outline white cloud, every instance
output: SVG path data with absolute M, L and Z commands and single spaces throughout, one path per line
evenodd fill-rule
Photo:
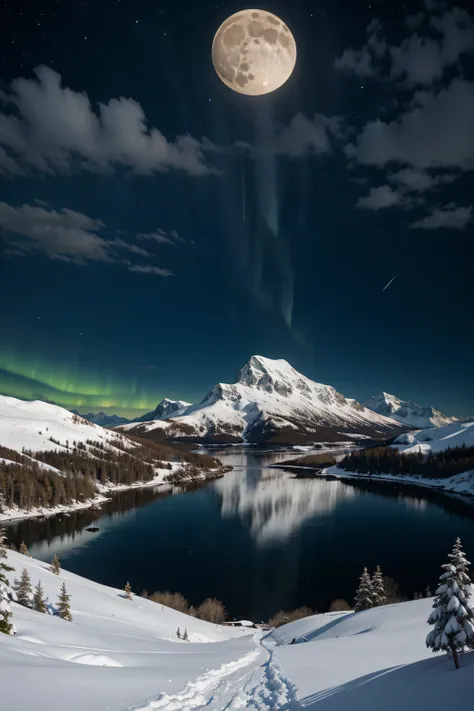
M 158 267 L 147 265 L 137 265 L 129 267 L 129 271 L 139 273 L 157 275 L 166 277 L 173 276 L 173 273 L 167 269 L 163 269 Z
M 390 181 L 395 183 L 410 191 L 417 192 L 423 192 L 434 188 L 441 185 L 454 182 L 457 176 L 450 174 L 432 175 L 425 171 L 412 168 L 404 168 L 389 175 L 388 178 Z
M 332 151 L 331 136 L 338 137 L 342 135 L 343 127 L 343 120 L 338 116 L 328 117 L 322 114 L 316 114 L 312 121 L 299 113 L 293 117 L 288 126 L 280 129 L 266 141 L 256 146 L 256 152 L 283 155 L 296 158 L 312 153 L 318 155 Z M 237 146 L 244 149 L 250 147 L 246 144 L 240 142 Z
M 159 244 L 174 244 L 185 243 L 186 241 L 184 238 L 180 237 L 178 233 L 173 229 L 166 233 L 163 229 L 159 228 L 156 231 L 148 233 L 141 233 L 137 234 L 137 238 L 141 240 L 146 240 L 153 241 Z
M 121 238 L 107 239 L 97 234 L 106 227 L 101 220 L 91 218 L 81 213 L 65 208 L 59 212 L 35 205 L 24 205 L 20 207 L 14 207 L 4 202 L 0 202 L 0 235 L 5 245 L 6 253 L 12 256 L 25 256 L 32 252 L 40 252 L 49 258 L 72 263 L 83 266 L 90 262 L 116 263 L 128 267 L 129 271 L 146 270 L 152 273 L 167 276 L 171 274 L 168 270 L 146 265 L 136 265 L 124 258 L 123 253 L 149 258 L 154 258 L 151 254 L 140 246 L 127 242 Z
M 375 210 L 383 209 L 395 206 L 400 205 L 404 197 L 388 185 L 385 185 L 372 188 L 367 195 L 359 199 L 356 205 L 357 207 L 366 209 Z
M 406 23 L 410 30 L 417 29 L 398 45 L 389 45 L 384 36 L 380 22 L 376 18 L 366 27 L 367 41 L 360 49 L 347 49 L 335 62 L 335 68 L 362 77 L 374 77 L 401 81 L 409 86 L 428 85 L 442 77 L 446 69 L 456 64 L 462 55 L 474 50 L 474 22 L 472 16 L 465 10 L 455 7 L 448 9 L 447 5 L 427 2 L 425 12 L 407 16 Z
M 423 229 L 428 230 L 443 229 L 463 229 L 473 220 L 473 210 L 472 206 L 468 207 L 461 207 L 452 202 L 443 207 L 433 209 L 429 215 L 413 223 L 410 227 L 413 229 Z
M 395 120 L 388 123 L 379 120 L 371 121 L 366 124 L 354 143 L 346 148 L 347 153 L 361 163 L 383 167 L 391 162 L 398 162 L 420 169 L 436 168 L 470 170 L 474 168 L 474 83 L 457 77 L 446 87 L 433 94 L 429 92 L 416 92 L 412 107 Z
M 36 79 L 17 79 L 13 81 L 7 94 L 2 94 L 0 98 L 5 105 L 0 115 L 0 171 L 7 175 L 15 175 L 32 169 L 51 174 L 68 173 L 80 168 L 96 172 L 109 171 L 119 166 L 139 174 L 149 175 L 156 171 L 179 169 L 193 175 L 201 175 L 213 171 L 206 163 L 204 148 L 210 146 L 209 142 L 202 143 L 188 135 L 181 135 L 171 142 L 156 128 L 148 127 L 144 112 L 139 103 L 129 98 L 114 98 L 93 108 L 87 95 L 61 85 L 61 76 L 46 66 L 35 69 Z

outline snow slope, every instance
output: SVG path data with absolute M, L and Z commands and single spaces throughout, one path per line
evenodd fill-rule
M 380 414 L 393 419 L 409 427 L 424 428 L 437 427 L 441 427 L 456 421 L 456 417 L 450 417 L 430 406 L 421 406 L 411 401 L 404 401 L 391 394 L 382 391 L 382 392 L 374 396 L 363 402 L 364 406 Z
M 72 452 L 73 442 L 86 444 L 88 440 L 105 444 L 108 451 L 115 452 L 118 457 L 123 453 L 114 446 L 119 442 L 129 451 L 136 446 L 132 441 L 117 431 L 111 431 L 94 424 L 59 406 L 39 401 L 25 401 L 10 397 L 0 395 L 0 445 L 21 453 L 23 448 L 32 452 L 68 450 Z M 129 486 L 105 484 L 97 484 L 98 496 L 86 502 L 44 509 L 32 509 L 25 511 L 14 508 L 3 510 L 0 514 L 0 521 L 18 518 L 27 518 L 42 515 L 52 515 L 60 512 L 88 507 L 105 500 L 104 496 L 108 491 L 163 484 L 170 475 L 170 469 L 157 465 L 154 469 L 155 477 L 147 483 L 137 482 Z M 62 473 L 52 466 L 31 457 L 32 461 L 37 463 L 39 467 Z M 178 469 L 187 465 L 182 462 L 170 462 L 171 469 Z M 87 444 L 85 452 L 95 456 Z M 198 472 L 192 477 L 201 478 Z
M 373 609 L 360 613 L 338 613 L 314 616 L 289 624 L 264 637 L 260 631 L 252 635 L 247 628 L 216 627 L 138 597 L 131 601 L 121 598 L 121 591 L 102 586 L 64 571 L 57 578 L 42 563 L 9 551 L 9 563 L 16 567 L 18 576 L 23 566 L 27 567 L 34 583 L 40 578 L 47 593 L 53 601 L 64 581 L 70 594 L 73 619 L 71 623 L 12 604 L 17 636 L 0 635 L 0 676 L 2 708 L 15 711 L 32 708 L 38 711 L 95 711 L 135 709 L 142 711 L 176 711 L 207 710 L 298 711 L 304 707 L 321 711 L 345 711 L 358 708 L 367 711 L 418 711 L 423 708 L 440 711 L 453 707 L 453 699 L 467 703 L 472 694 L 473 652 L 461 656 L 461 670 L 454 672 L 446 654 L 433 655 L 424 645 L 429 628 L 426 622 L 433 601 L 427 599 Z M 192 642 L 179 641 L 175 635 L 176 627 L 187 627 Z
M 347 440 L 354 433 L 381 438 L 398 433 L 402 427 L 399 423 L 371 411 L 351 399 L 347 399 L 330 386 L 314 382 L 299 373 L 286 360 L 273 360 L 259 356 L 252 356 L 248 363 L 242 368 L 233 384 L 217 384 L 200 404 L 193 405 L 163 422 L 157 420 L 146 422 L 139 426 L 125 425 L 119 429 L 140 434 L 160 433 L 167 438 L 188 438 L 194 440 L 212 442 L 240 442 L 292 444 L 305 444 L 313 442 Z
M 0 444 L 21 453 L 22 448 L 34 451 L 46 451 L 57 449 L 66 448 L 66 442 L 85 442 L 89 439 L 106 443 L 110 445 L 118 438 L 130 448 L 131 442 L 117 432 L 111 432 L 80 417 L 59 406 L 41 401 L 25 401 L 10 397 L 0 395 Z M 59 442 L 59 445 L 51 441 L 51 437 Z
M 451 448 L 463 446 L 470 447 L 474 447 L 474 421 L 456 421 L 441 427 L 426 429 L 411 433 L 406 433 L 398 437 L 393 444 L 400 451 L 408 453 L 418 452 L 420 451 L 426 454 L 436 453 Z

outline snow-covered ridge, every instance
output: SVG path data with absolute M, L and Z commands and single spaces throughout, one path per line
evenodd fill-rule
M 308 443 L 324 441 L 341 441 L 340 431 L 346 432 L 348 437 L 352 434 L 360 434 L 381 439 L 399 432 L 402 426 L 396 421 L 373 412 L 354 400 L 346 398 L 331 386 L 317 383 L 299 373 L 286 360 L 273 360 L 260 356 L 252 356 L 239 372 L 234 384 L 218 383 L 200 403 L 186 408 L 163 421 L 153 420 L 135 426 L 126 424 L 118 429 L 147 434 L 160 433 L 170 439 L 185 438 L 210 442 L 261 442 L 304 445 Z
M 404 401 L 391 394 L 382 391 L 382 392 L 370 398 L 363 402 L 364 406 L 382 415 L 396 420 L 401 423 L 411 427 L 422 428 L 437 427 L 441 427 L 457 420 L 456 418 L 445 415 L 441 412 L 430 406 L 421 406 L 411 401 Z
M 157 406 L 154 410 L 132 420 L 131 422 L 144 422 L 152 420 L 156 420 L 165 419 L 172 416 L 177 416 L 186 410 L 191 404 L 185 401 L 176 401 L 164 398 Z

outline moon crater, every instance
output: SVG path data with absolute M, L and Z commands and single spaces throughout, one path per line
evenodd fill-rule
M 259 10 L 243 10 L 229 17 L 219 28 L 214 38 L 212 49 L 212 60 L 215 69 L 222 82 L 238 93 L 250 95 L 263 95 L 274 91 L 283 85 L 292 74 L 296 61 L 296 44 L 291 32 L 281 19 L 270 13 Z

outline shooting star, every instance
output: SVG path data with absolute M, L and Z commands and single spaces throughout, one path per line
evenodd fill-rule
M 399 275 L 402 272 L 399 272 L 390 280 L 382 290 L 383 293 L 395 280 Z

